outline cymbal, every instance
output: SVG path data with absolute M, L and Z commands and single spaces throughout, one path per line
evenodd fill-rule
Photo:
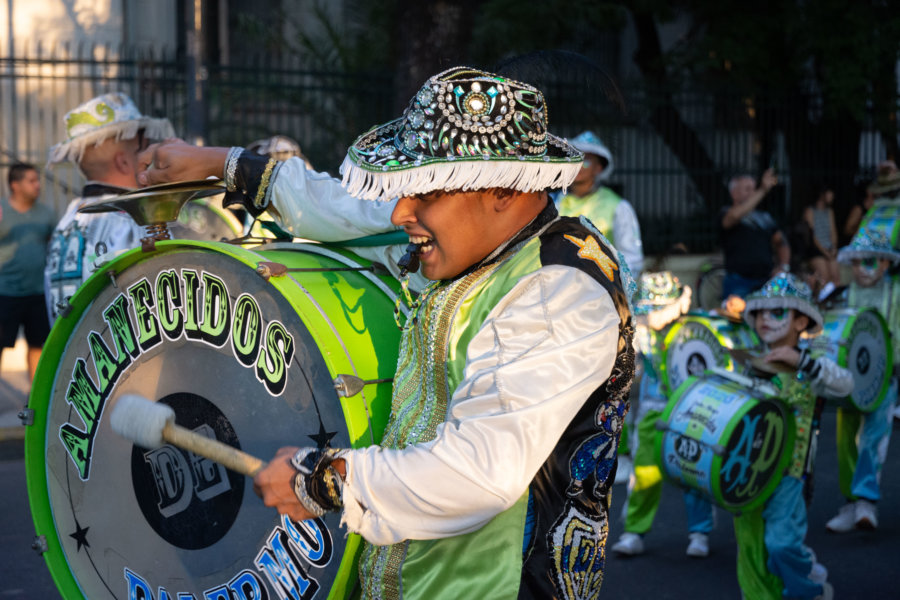
M 80 208 L 78 212 L 89 213 L 123 211 L 127 213 L 141 226 L 176 221 L 183 205 L 190 200 L 218 194 L 224 192 L 224 184 L 218 180 L 194 180 L 161 184 L 133 190 L 119 195 L 113 198 L 104 198 L 87 203 Z

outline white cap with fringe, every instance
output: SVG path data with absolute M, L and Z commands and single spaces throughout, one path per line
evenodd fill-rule
M 122 140 L 133 138 L 143 129 L 145 137 L 154 140 L 162 140 L 174 136 L 174 129 L 167 118 L 153 118 L 142 115 L 130 97 L 120 92 L 113 92 L 96 97 L 80 105 L 63 116 L 68 139 L 50 148 L 48 160 L 50 165 L 67 161 L 80 163 L 87 147 L 92 144 L 96 146 L 111 138 Z

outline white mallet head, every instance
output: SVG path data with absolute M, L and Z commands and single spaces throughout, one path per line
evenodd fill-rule
M 170 422 L 174 422 L 175 416 L 174 410 L 169 406 L 155 402 L 136 394 L 124 394 L 118 398 L 110 417 L 110 424 L 113 431 L 137 445 L 149 449 L 157 448 L 165 444 L 162 434 L 164 426 Z

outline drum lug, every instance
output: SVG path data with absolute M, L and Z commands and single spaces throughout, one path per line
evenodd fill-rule
M 339 397 L 351 397 L 360 393 L 366 385 L 373 384 L 390 382 L 394 379 L 390 378 L 369 380 L 364 380 L 356 376 L 347 374 L 340 374 L 333 381 L 335 389 Z
M 57 302 L 56 305 L 57 312 L 59 317 L 64 318 L 68 316 L 71 312 L 73 307 L 69 301 L 69 298 L 65 298 Z
M 20 420 L 24 426 L 29 426 L 34 424 L 34 417 L 35 413 L 34 409 L 24 408 L 17 415 Z
M 257 264 L 256 272 L 267 281 L 272 277 L 277 277 L 284 276 L 289 269 L 283 264 L 265 261 Z
M 118 287 L 116 279 L 116 271 L 114 270 L 107 270 L 106 273 L 110 280 L 113 287 L 113 288 L 118 289 Z
M 49 549 L 46 537 L 42 535 L 37 535 L 34 539 L 30 547 L 40 555 L 42 555 L 47 552 Z

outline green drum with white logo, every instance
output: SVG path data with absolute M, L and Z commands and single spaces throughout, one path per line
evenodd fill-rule
M 667 390 L 672 391 L 678 389 L 690 376 L 700 376 L 708 369 L 716 367 L 739 372 L 745 369 L 729 354 L 728 349 L 755 349 L 761 346 L 759 338 L 747 324 L 716 316 L 691 314 L 683 317 L 670 326 L 664 338 L 660 364 L 661 381 Z
M 735 512 L 750 510 L 762 505 L 774 491 L 790 460 L 795 434 L 794 418 L 786 408 L 766 390 L 752 390 L 716 375 L 708 374 L 702 377 L 690 377 L 674 393 L 657 425 L 655 452 L 661 468 L 667 479 L 682 487 L 694 490 L 710 501 L 727 510 Z
M 851 372 L 854 382 L 853 391 L 846 400 L 845 405 L 863 412 L 871 412 L 878 408 L 888 393 L 893 365 L 893 351 L 889 330 L 885 319 L 877 310 L 869 308 L 861 309 L 846 308 L 825 313 L 822 332 L 814 336 L 803 336 L 799 346 L 811 349 L 813 355 L 824 355 Z
M 71 299 L 70 311 L 57 321 L 44 348 L 29 405 L 33 418 L 25 437 L 28 492 L 37 533 L 46 546 L 43 554 L 63 598 L 172 598 L 246 600 L 268 598 L 345 598 L 355 585 L 359 537 L 340 531 L 337 514 L 298 523 L 279 516 L 254 494 L 251 481 L 201 457 L 168 445 L 155 449 L 139 448 L 111 431 L 108 414 L 122 394 L 137 394 L 173 407 L 178 424 L 268 461 L 281 446 L 360 447 L 378 442 L 387 420 L 400 333 L 393 317 L 396 281 L 374 273 L 369 263 L 347 252 L 320 245 L 272 245 L 247 249 L 217 242 L 157 241 L 155 250 L 126 252 L 90 278 Z

